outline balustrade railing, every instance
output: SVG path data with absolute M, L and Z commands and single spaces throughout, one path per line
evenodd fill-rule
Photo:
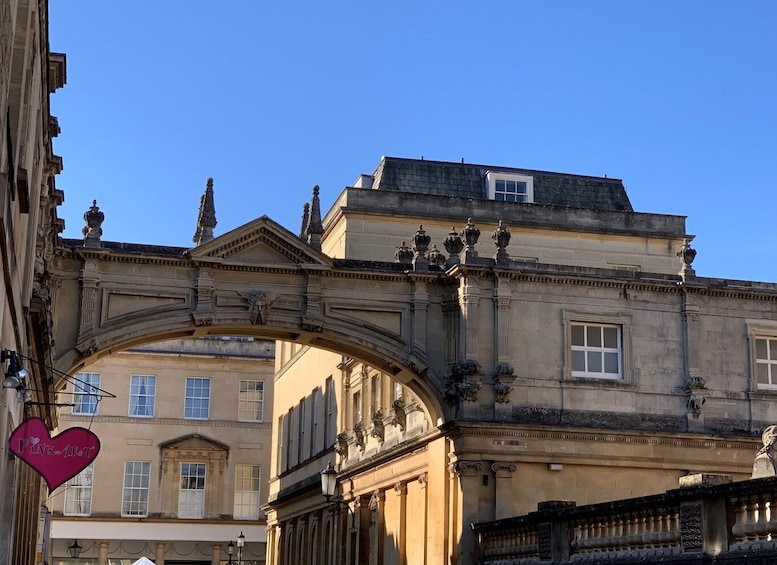
M 522 516 L 472 525 L 477 539 L 480 564 L 511 565 L 549 562 L 560 563 L 594 563 L 636 559 L 643 563 L 683 561 L 692 554 L 715 556 L 726 554 L 727 563 L 758 563 L 756 556 L 765 555 L 763 563 L 777 562 L 777 476 L 734 483 L 720 475 L 695 475 L 681 478 L 681 487 L 658 495 L 577 507 L 572 501 L 553 501 L 539 504 L 537 512 Z

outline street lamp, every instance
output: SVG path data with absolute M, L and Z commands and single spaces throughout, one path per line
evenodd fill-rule
M 238 557 L 238 565 L 241 565 L 243 548 L 245 543 L 245 537 L 241 530 L 241 532 L 237 539 Z
M 321 485 L 322 493 L 325 497 L 327 502 L 330 502 L 331 498 L 335 495 L 337 478 L 337 472 L 332 465 L 331 460 L 325 469 L 321 472 Z
M 234 545 L 233 541 L 230 540 L 229 544 L 227 546 L 227 551 L 228 555 L 229 565 L 232 565 L 232 557 L 234 550 L 235 545 Z
M 83 547 L 79 545 L 77 538 L 72 544 L 68 546 L 68 551 L 71 557 L 75 558 L 79 557 L 83 549 Z
M 326 501 L 335 507 L 330 510 L 334 513 L 340 513 L 341 506 L 345 506 L 351 514 L 351 508 L 349 504 L 343 500 L 341 496 L 336 496 L 337 484 L 337 472 L 330 461 L 325 469 L 321 471 L 320 475 L 321 481 L 321 489 Z

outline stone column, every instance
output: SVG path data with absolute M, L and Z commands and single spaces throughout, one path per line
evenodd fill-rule
M 108 565 L 108 552 L 110 544 L 109 540 L 98 540 L 98 565 Z
M 211 565 L 220 565 L 222 549 L 222 544 L 219 542 L 211 542 L 212 555 L 211 560 Z
M 513 475 L 517 469 L 516 464 L 501 462 L 496 462 L 491 465 L 491 469 L 495 475 L 495 514 L 494 519 L 498 520 L 500 519 L 514 516 L 512 504 L 513 499 L 512 490 L 512 481 Z
M 166 547 L 166 541 L 156 541 L 156 554 L 155 565 L 164 565 L 165 561 Z
M 395 542 L 398 549 L 399 559 L 399 565 L 407 565 L 406 549 L 407 533 L 406 529 L 407 521 L 407 484 L 399 482 L 394 485 L 394 490 L 399 499 L 399 510 L 398 538 Z

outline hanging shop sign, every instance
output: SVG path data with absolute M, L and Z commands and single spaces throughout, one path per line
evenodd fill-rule
M 90 430 L 80 427 L 70 428 L 53 437 L 42 418 L 33 417 L 20 424 L 10 436 L 9 447 L 11 452 L 33 468 L 36 472 L 42 476 L 52 491 L 83 470 L 95 459 L 100 450 L 100 439 Z

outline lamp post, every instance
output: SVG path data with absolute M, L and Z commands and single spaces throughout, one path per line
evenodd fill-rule
M 229 544 L 227 545 L 228 561 L 229 565 L 232 565 L 232 557 L 234 550 L 235 545 L 234 545 L 233 541 L 230 540 Z
M 242 557 L 243 549 L 245 542 L 245 537 L 241 530 L 241 532 L 237 539 L 238 557 L 238 565 L 242 565 Z

